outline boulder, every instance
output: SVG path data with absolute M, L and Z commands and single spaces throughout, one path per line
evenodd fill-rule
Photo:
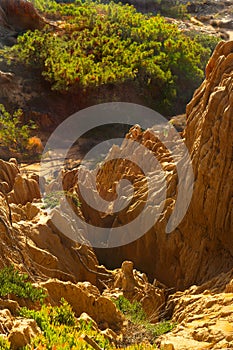
M 57 304 L 61 301 L 61 298 L 65 298 L 66 301 L 71 305 L 74 312 L 77 317 L 81 316 L 83 312 L 87 313 L 90 317 L 94 319 L 98 325 L 100 329 L 110 328 L 118 332 L 122 326 L 123 322 L 123 318 L 120 312 L 116 308 L 115 304 L 108 298 L 101 295 L 92 294 L 91 290 L 86 288 L 86 285 L 81 282 L 76 284 L 69 282 L 64 282 L 54 279 L 49 279 L 49 280 L 40 284 L 44 288 L 46 288 L 48 292 L 48 296 L 49 300 L 52 305 Z
M 15 320 L 12 328 L 8 336 L 8 340 L 10 341 L 11 345 L 11 349 L 16 350 L 20 349 L 30 343 L 31 339 L 35 337 L 41 333 L 40 329 L 37 325 L 35 320 L 27 319 L 20 318 Z

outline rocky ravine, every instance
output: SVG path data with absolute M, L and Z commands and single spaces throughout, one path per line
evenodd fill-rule
M 123 330 L 124 319 L 108 297 L 121 293 L 131 300 L 140 300 L 146 312 L 155 322 L 165 315 L 179 325 L 169 334 L 157 340 L 166 349 L 231 349 L 233 345 L 233 310 L 232 306 L 233 292 L 232 212 L 233 170 L 232 154 L 233 110 L 233 42 L 221 43 L 217 47 L 206 69 L 206 79 L 194 95 L 192 100 L 187 107 L 187 126 L 183 134 L 192 159 L 195 181 L 193 197 L 186 215 L 178 228 L 168 235 L 165 232 L 165 227 L 176 201 L 177 175 L 175 165 L 168 151 L 159 140 L 151 137 L 150 130 L 142 132 L 138 126 L 132 129 L 126 137 L 140 141 L 156 153 L 165 172 L 167 187 L 167 197 L 162 217 L 145 236 L 133 243 L 119 248 L 95 251 L 91 248 L 73 242 L 52 224 L 51 215 L 55 215 L 59 218 L 61 227 L 72 230 L 66 218 L 56 209 L 49 215 L 41 206 L 37 175 L 26 176 L 21 174 L 15 160 L 7 162 L 0 160 L 0 236 L 0 267 L 14 263 L 21 271 L 27 271 L 33 280 L 47 288 L 50 302 L 56 304 L 64 294 L 78 317 L 86 311 L 98 324 L 101 329 L 111 329 L 119 334 Z M 146 199 L 146 184 L 136 168 L 118 162 L 119 169 L 125 169 L 123 174 L 112 169 L 116 169 L 116 160 L 107 163 L 99 173 L 99 188 L 103 196 L 107 194 L 112 185 L 126 174 L 135 185 L 136 193 L 130 206 L 123 214 L 111 215 L 110 221 L 83 205 L 78 214 L 94 223 L 121 223 L 137 215 L 137 211 Z M 15 314 L 18 307 L 18 301 L 0 300 L 0 316 L 2 327 L 1 332 L 11 340 L 15 349 L 27 343 L 38 331 L 34 323 L 19 321 Z M 66 172 L 64 179 L 66 190 L 79 192 L 75 179 L 75 174 L 78 170 Z M 123 263 L 122 268 L 114 271 L 108 270 L 103 266 L 99 266 L 99 261 L 109 267 L 119 267 L 124 260 L 132 260 L 138 269 L 148 274 L 151 281 L 155 279 L 153 285 L 148 283 L 147 276 L 134 270 L 131 262 Z M 127 143 L 126 139 L 121 148 L 116 147 L 111 151 L 119 155 L 123 153 Z M 182 291 L 168 296 L 171 291 L 158 281 Z M 87 185 L 93 191 L 91 180 Z M 90 179 L 92 174 L 86 170 Z M 77 233 L 82 237 L 82 231 Z

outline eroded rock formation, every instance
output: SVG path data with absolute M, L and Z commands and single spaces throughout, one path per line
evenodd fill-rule
M 73 242 L 52 225 L 50 218 L 37 202 L 40 200 L 40 194 L 38 182 L 38 177 L 33 175 L 30 176 L 22 175 L 19 170 L 16 161 L 13 159 L 9 162 L 0 161 L 0 228 L 1 232 L 0 251 L 1 249 L 0 264 L 2 267 L 11 263 L 16 264 L 22 270 L 26 270 L 33 276 L 37 275 L 41 279 L 45 279 L 48 277 L 60 278 L 61 280 L 82 281 L 87 280 L 97 285 L 98 267 L 98 261 L 92 249 L 85 246 L 79 245 Z M 63 222 L 61 217 L 60 222 Z
M 85 312 L 98 323 L 99 327 L 103 329 L 110 328 L 117 331 L 122 328 L 123 320 L 122 314 L 117 310 L 115 305 L 110 299 L 105 297 L 101 295 L 97 287 L 93 286 L 90 282 L 86 282 L 74 284 L 70 282 L 62 282 L 58 280 L 49 280 L 41 284 L 48 292 L 51 304 L 59 304 L 60 300 L 65 296 L 66 301 L 71 305 L 77 317 L 78 317 L 84 312 Z
M 118 311 L 110 296 L 110 284 L 107 295 L 101 294 L 105 287 L 105 280 L 120 291 L 126 292 L 119 281 L 115 284 L 114 279 L 118 274 L 107 270 L 104 266 L 100 266 L 92 248 L 76 243 L 64 235 L 64 226 L 68 231 L 73 229 L 65 216 L 55 209 L 50 215 L 42 208 L 37 195 L 38 187 L 38 179 L 34 174 L 29 177 L 21 174 L 14 158 L 8 162 L 0 161 L 1 168 L 0 179 L 1 188 L 0 199 L 0 268 L 14 264 L 19 269 L 27 273 L 31 279 L 45 289 L 48 296 L 46 302 L 59 306 L 62 296 L 66 299 L 72 307 L 77 317 L 83 317 L 83 312 L 87 313 L 92 321 L 97 323 L 104 336 L 112 341 L 117 337 L 113 330 L 118 332 L 122 328 L 124 319 L 122 314 Z M 0 299 L 0 318 L 2 329 L 1 333 L 10 341 L 13 349 L 17 349 L 28 344 L 33 337 L 37 335 L 40 331 L 36 325 L 35 321 L 27 320 L 17 317 L 20 306 L 31 306 L 29 301 L 12 296 L 11 299 Z M 149 285 L 145 276 L 140 282 L 140 288 L 131 292 L 139 298 L 144 295 L 145 307 L 151 307 L 157 303 L 159 307 L 164 302 L 163 291 Z M 52 219 L 55 215 L 59 222 L 61 230 L 54 226 Z M 31 179 L 35 182 L 36 186 L 30 186 Z M 19 181 L 21 184 L 21 190 L 16 185 Z M 146 296 L 144 289 L 151 292 Z M 139 280 L 139 273 L 135 278 L 135 281 Z M 24 182 L 30 185 L 22 186 Z M 125 276 L 126 281 L 129 276 Z
M 127 139 L 136 141 L 153 151 L 162 166 L 163 175 L 156 170 L 150 174 L 154 188 L 154 197 L 161 189 L 160 185 L 163 176 L 166 181 L 167 197 L 163 204 L 164 208 L 162 215 L 146 235 L 132 243 L 116 248 L 95 250 L 101 262 L 112 268 L 119 265 L 126 259 L 132 260 L 137 268 L 148 273 L 150 280 L 157 278 L 168 286 L 175 286 L 181 288 L 187 287 L 194 283 L 200 283 L 232 267 L 233 260 L 232 243 L 233 236 L 232 225 L 233 213 L 232 209 L 233 187 L 232 137 L 233 131 L 233 42 L 221 42 L 217 47 L 206 69 L 206 79 L 194 95 L 192 100 L 187 107 L 187 126 L 183 136 L 191 157 L 194 175 L 194 188 L 191 203 L 182 222 L 169 235 L 165 231 L 167 223 L 176 203 L 178 188 L 178 176 L 175 163 L 170 152 L 157 137 L 151 134 L 150 130 L 142 131 L 138 126 L 131 129 L 121 147 L 114 147 L 107 158 L 107 162 L 97 174 L 97 187 L 101 195 L 107 200 L 113 200 L 116 192 L 116 184 L 123 178 L 130 180 L 134 186 L 134 196 L 129 206 L 121 212 L 113 214 L 109 208 L 99 206 L 99 212 L 86 205 L 80 193 L 80 187 L 85 186 L 86 191 L 97 195 L 93 185 L 95 179 L 94 172 L 86 171 L 80 178 L 79 188 L 75 189 L 82 200 L 82 215 L 87 221 L 97 226 L 112 227 L 123 225 L 136 217 L 140 212 L 147 199 L 147 183 L 145 178 L 136 166 L 125 160 L 124 156 L 130 147 Z M 133 152 L 136 164 L 141 152 L 139 148 Z M 186 162 L 181 153 L 178 161 L 183 162 L 183 169 L 187 167 Z M 174 141 L 173 149 L 179 151 L 180 143 Z M 126 228 L 126 235 L 135 234 Z M 141 224 L 143 229 L 144 222 L 143 218 Z
M 4 308 L 0 310 L 0 329 L 1 337 L 8 338 L 11 344 L 11 349 L 15 350 L 21 348 L 25 346 L 29 343 L 32 338 L 41 333 L 40 329 L 37 325 L 35 320 L 29 320 L 21 318 L 17 318 L 12 315 L 8 308 Z

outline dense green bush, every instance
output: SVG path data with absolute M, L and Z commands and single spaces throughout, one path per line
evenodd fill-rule
M 33 301 L 37 301 L 38 300 L 42 302 L 46 296 L 43 289 L 34 287 L 28 278 L 28 274 L 22 274 L 18 271 L 12 266 L 3 268 L 0 272 L 0 297 L 4 297 L 10 294 L 12 294 L 22 298 L 27 298 Z
M 195 31 L 188 31 L 187 34 L 188 36 L 194 40 L 194 39 L 199 43 L 205 48 L 211 51 L 211 53 L 213 52 L 217 44 L 222 40 L 221 38 L 214 35 L 210 35 L 203 33 L 198 33 Z
M 13 47 L 11 52 L 18 60 L 40 68 L 45 79 L 50 82 L 53 90 L 77 92 L 109 85 L 113 86 L 133 81 L 135 89 L 140 89 L 143 94 L 147 94 L 167 108 L 178 97 L 187 100 L 204 77 L 204 67 L 209 57 L 210 51 L 194 40 L 181 33 L 175 25 L 167 23 L 163 17 L 144 15 L 138 12 L 131 6 L 112 3 L 104 4 L 87 1 L 82 3 L 78 1 L 72 4 L 58 4 L 49 0 L 46 10 L 46 5 L 41 5 L 43 10 L 54 14 L 61 20 L 59 26 L 49 27 L 41 31 L 28 32 L 18 38 L 18 43 Z
M 31 0 L 31 1 L 38 10 L 42 12 L 56 14 L 58 8 L 60 7 L 58 3 L 54 0 Z
M 25 307 L 21 308 L 20 312 L 20 316 L 27 318 L 31 318 L 35 319 L 38 325 L 41 329 L 43 331 L 44 331 L 50 326 L 48 325 L 60 326 L 58 325 L 74 326 L 75 324 L 75 317 L 71 307 L 63 298 L 61 301 L 61 306 L 49 307 L 45 305 L 42 306 L 41 310 L 37 311 L 28 309 Z

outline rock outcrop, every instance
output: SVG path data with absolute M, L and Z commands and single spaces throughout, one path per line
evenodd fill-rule
M 161 313 L 165 305 L 165 291 L 164 286 L 157 282 L 157 285 L 151 285 L 148 281 L 146 274 L 136 271 L 133 267 L 133 263 L 129 261 L 124 261 L 121 268 L 114 270 L 114 278 L 111 282 L 107 284 L 107 289 L 105 289 L 103 295 L 109 296 L 111 298 L 117 298 L 122 295 L 133 303 L 136 301 L 140 302 L 150 322 L 155 323 L 160 320 Z
M 172 321 L 177 324 L 172 332 L 160 338 L 159 343 L 164 350 L 169 349 L 169 347 L 174 350 L 230 349 L 233 349 L 233 311 L 232 307 L 233 297 L 232 289 L 229 287 L 232 286 L 233 271 L 231 269 L 228 273 L 222 274 L 200 286 L 193 286 L 189 289 L 183 292 L 178 292 L 169 297 L 167 305 L 167 316 L 172 318 Z
M 84 311 L 96 322 L 101 329 L 113 328 L 111 329 L 118 331 L 122 328 L 123 320 L 122 314 L 116 308 L 115 304 L 108 298 L 101 295 L 98 289 L 89 282 L 86 282 L 74 284 L 70 282 L 63 282 L 54 279 L 50 279 L 40 285 L 48 291 L 49 299 L 50 303 L 53 305 L 59 304 L 61 299 L 65 297 L 66 301 L 71 305 L 74 312 L 78 318 Z
M 18 168 L 17 163 L 15 159 L 11 159 L 8 163 L 0 159 L 0 191 L 6 195 L 7 195 L 9 204 L 10 203 L 20 204 L 24 205 L 29 202 L 31 202 L 36 199 L 40 199 L 41 197 L 38 181 L 38 177 L 34 176 L 35 175 L 29 176 L 23 176 L 20 172 Z
M 4 336 L 10 341 L 11 345 L 11 349 L 16 350 L 21 348 L 29 344 L 30 340 L 42 332 L 37 325 L 35 320 L 28 319 L 24 319 L 20 317 L 14 317 L 11 313 L 8 308 L 0 309 L 0 331 L 1 337 Z M 0 307 L 2 307 L 2 303 L 0 300 Z
M 0 0 L 0 23 L 7 27 L 11 27 L 12 29 L 17 31 L 28 30 L 42 29 L 45 24 L 44 20 L 39 14 L 30 1 L 24 0 Z

